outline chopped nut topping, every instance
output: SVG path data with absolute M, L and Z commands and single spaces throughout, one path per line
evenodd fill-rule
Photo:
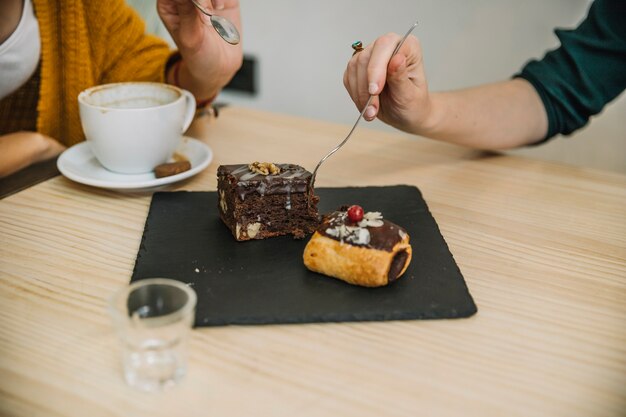
M 255 238 L 259 231 L 261 227 L 261 223 L 257 222 L 249 224 L 248 223 L 247 229 L 247 233 L 248 237 L 253 238 Z
M 280 173 L 280 168 L 273 163 L 263 162 L 254 162 L 250 164 L 249 163 L 248 167 L 250 171 L 263 175 L 276 175 Z
M 225 198 L 224 190 L 220 190 L 219 193 L 219 202 L 222 213 L 226 214 L 228 207 Z

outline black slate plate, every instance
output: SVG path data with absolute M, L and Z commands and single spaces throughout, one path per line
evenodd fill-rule
M 319 206 L 321 214 L 331 211 L 342 205 L 360 204 L 367 211 L 381 211 L 385 218 L 404 227 L 409 233 L 413 250 L 413 259 L 407 271 L 400 280 L 387 287 L 371 289 L 354 286 L 308 271 L 303 264 L 302 254 L 308 239 L 299 241 L 287 236 L 258 241 L 236 242 L 218 217 L 216 192 L 163 192 L 154 194 L 131 282 L 148 277 L 168 277 L 187 283 L 198 293 L 196 325 L 259 324 L 428 319 L 469 317 L 477 311 L 465 282 L 418 189 L 410 186 L 354 188 L 321 188 L 316 190 L 321 199 Z

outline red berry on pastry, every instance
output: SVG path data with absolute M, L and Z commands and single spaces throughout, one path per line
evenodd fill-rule
M 355 223 L 359 222 L 363 219 L 364 213 L 363 209 L 361 206 L 357 205 L 353 205 L 348 208 L 347 214 L 350 221 Z

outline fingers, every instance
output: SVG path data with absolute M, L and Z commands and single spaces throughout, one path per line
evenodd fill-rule
M 364 112 L 364 118 L 369 121 L 373 120 L 378 114 L 380 108 L 379 101 L 379 95 L 382 91 L 385 85 L 388 74 L 388 64 L 396 47 L 400 41 L 400 36 L 394 33 L 390 33 L 379 38 L 374 42 L 369 59 L 366 65 L 366 73 L 365 78 L 367 81 L 367 90 L 369 95 L 375 96 L 370 107 Z
M 361 51 L 353 55 L 349 62 L 344 75 L 344 85 L 354 103 L 359 111 L 362 111 L 370 96 L 368 91 L 367 68 L 367 64 L 369 61 L 372 48 L 369 46 Z M 378 106 L 378 100 L 376 97 L 371 104 L 372 108 L 364 113 L 364 118 L 369 121 L 374 119 Z
M 355 54 L 348 63 L 346 70 L 344 74 L 344 85 L 348 92 L 351 98 L 359 110 L 360 112 L 362 108 L 362 103 L 359 102 L 357 67 L 358 67 L 357 58 L 359 54 Z
M 407 69 L 407 58 L 403 55 L 398 54 L 391 59 L 387 67 L 387 83 L 391 83 L 403 81 L 408 78 L 404 75 Z
M 179 16 L 184 19 L 188 19 L 196 17 L 197 11 L 193 3 L 189 0 L 157 0 L 157 10 L 160 16 L 163 20 L 167 27 L 167 25 L 169 16 Z
M 360 111 L 363 111 L 363 107 L 366 105 L 370 98 L 367 70 L 367 66 L 370 59 L 370 54 L 371 48 L 366 51 L 357 54 L 357 65 L 356 69 L 357 75 L 357 91 L 358 107 Z M 376 94 L 372 99 L 369 105 L 362 116 L 368 121 L 374 120 L 378 112 L 378 97 Z
M 375 42 L 353 56 L 350 60 L 344 75 L 344 85 L 358 109 L 362 111 L 370 95 L 375 95 L 369 107 L 364 114 L 364 118 L 370 122 L 377 116 L 380 106 L 378 95 L 383 91 L 388 75 L 388 67 L 394 51 L 401 39 L 399 35 L 391 33 L 378 38 Z M 403 46 L 402 50 L 397 54 L 401 56 L 394 67 L 394 71 L 399 71 L 399 61 L 405 62 L 404 66 L 406 70 L 406 56 L 411 51 Z
M 343 79 L 344 85 L 355 105 L 360 113 L 363 109 L 370 97 L 368 89 L 367 70 L 367 65 L 371 50 L 371 46 L 354 55 L 348 64 Z M 379 98 L 375 96 L 366 110 L 363 116 L 368 122 L 376 118 L 379 106 Z
M 422 60 L 421 49 L 417 38 L 410 36 L 403 45 L 398 53 L 391 58 L 387 67 L 386 89 L 391 95 L 396 103 L 404 103 L 411 101 L 417 90 L 427 91 L 425 78 L 421 64 Z
M 359 110 L 361 111 L 369 99 L 367 73 L 367 64 L 370 58 L 371 48 L 367 48 L 354 56 L 356 63 L 356 96 Z
M 384 87 L 387 74 L 387 68 L 393 53 L 401 38 L 398 34 L 391 33 L 380 37 L 375 41 L 372 49 L 371 56 L 367 64 L 368 93 L 378 96 Z
M 379 101 L 379 96 L 375 96 L 374 95 L 370 104 L 366 110 L 363 116 L 364 119 L 368 121 L 372 121 L 373 120 L 377 117 L 380 106 Z
M 211 2 L 214 9 L 215 10 L 223 10 L 225 6 L 225 0 L 212 0 L 212 2 Z
M 211 0 L 210 4 L 215 11 L 221 11 L 227 9 L 231 9 L 238 8 L 239 4 L 238 0 Z
M 353 67 L 352 69 L 351 61 L 349 61 L 348 65 L 344 73 L 343 82 L 344 86 L 354 103 L 357 104 L 353 92 L 356 91 L 356 77 L 352 73 Z
M 408 73 L 407 59 L 404 55 L 398 54 L 390 60 L 388 67 L 385 91 L 388 93 L 387 97 L 392 99 L 393 103 L 397 106 L 405 106 L 413 100 L 414 88 L 409 72 Z
M 362 111 L 368 99 L 372 96 L 371 104 L 365 110 L 363 114 L 364 118 L 369 121 L 378 118 L 388 124 L 409 132 L 422 122 L 427 111 L 421 111 L 431 106 L 423 64 L 423 60 L 420 43 L 416 37 L 409 36 L 399 49 L 396 55 L 392 55 L 402 38 L 396 34 L 389 34 L 381 37 L 351 58 L 344 73 L 344 85 L 357 108 Z

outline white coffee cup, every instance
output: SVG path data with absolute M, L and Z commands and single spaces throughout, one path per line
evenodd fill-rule
M 78 97 L 80 117 L 83 130 L 94 154 L 100 163 L 111 171 L 127 174 L 149 173 L 158 165 L 167 161 L 180 144 L 181 138 L 193 120 L 196 107 L 194 96 L 188 91 L 166 84 L 146 82 L 126 82 L 95 86 L 80 93 Z

